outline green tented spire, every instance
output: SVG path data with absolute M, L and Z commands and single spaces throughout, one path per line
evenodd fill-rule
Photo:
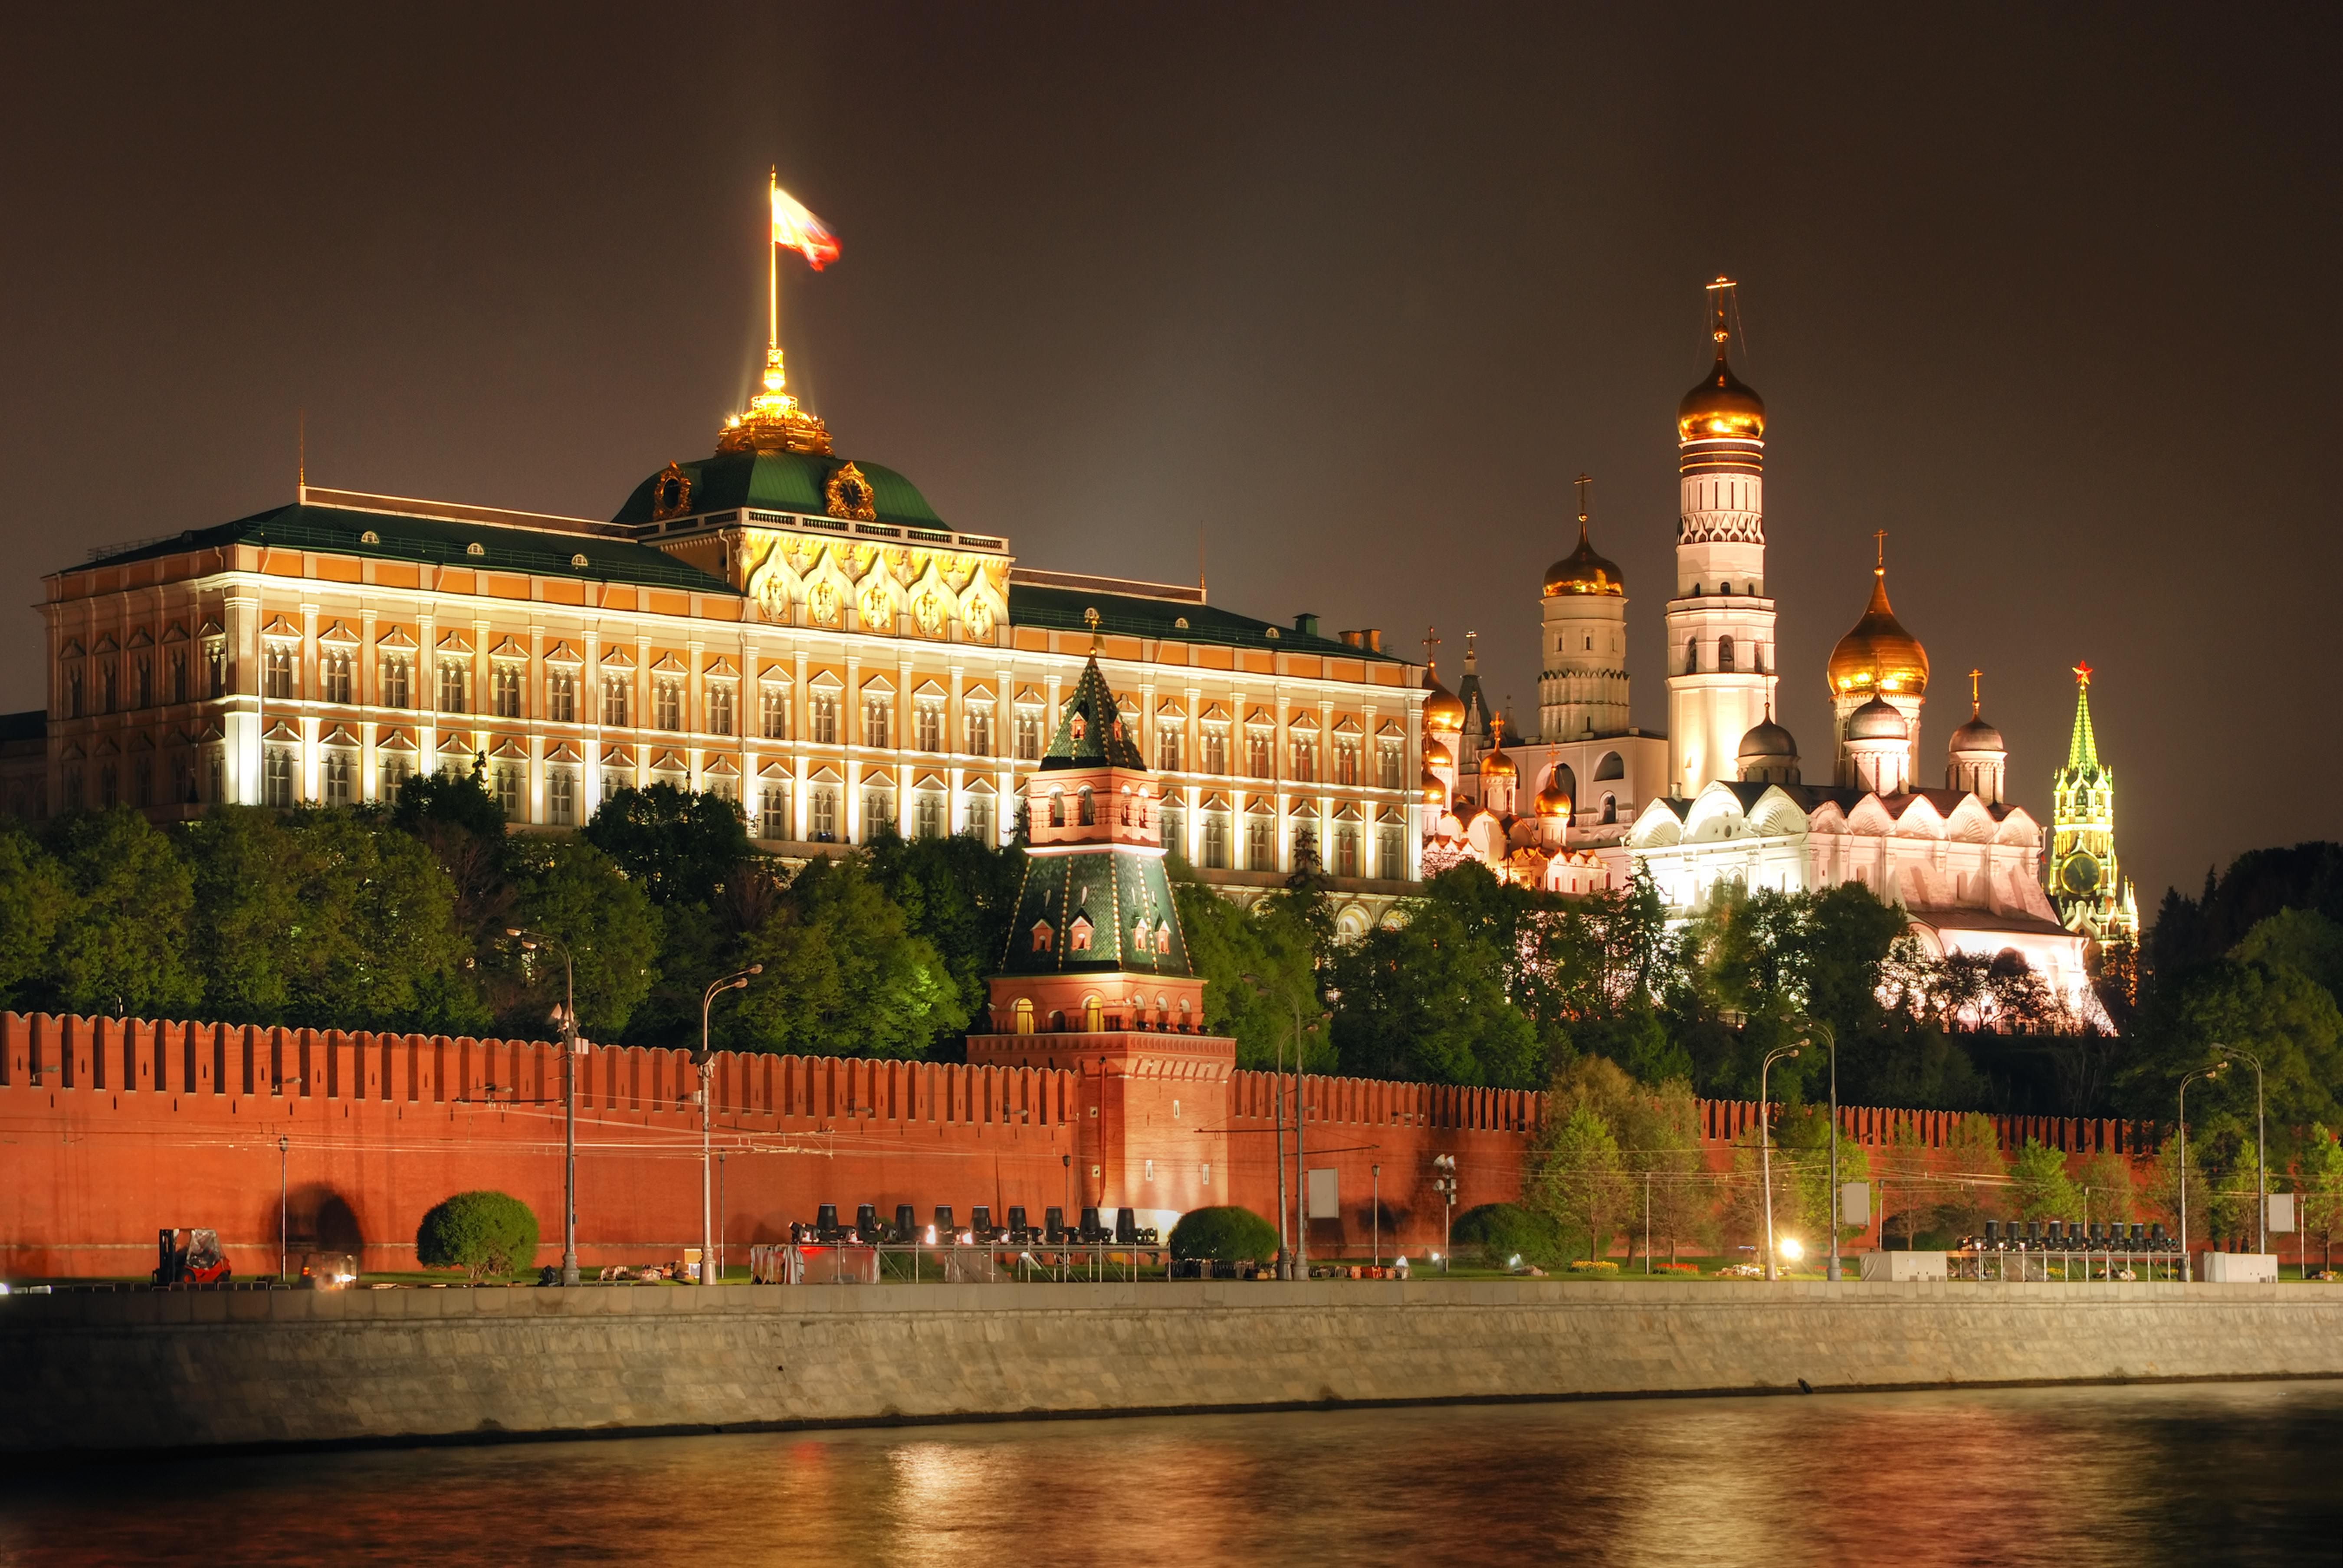
M 2088 689 L 2091 670 L 2087 661 L 2074 668 L 2078 683 L 2077 707 L 2070 746 L 2067 769 L 2077 771 L 2099 767 L 2088 703 Z
M 1064 709 L 1053 739 L 1040 765 L 1043 770 L 1106 766 L 1145 771 L 1145 766 L 1138 746 L 1123 722 L 1119 704 L 1104 679 L 1093 652 Z

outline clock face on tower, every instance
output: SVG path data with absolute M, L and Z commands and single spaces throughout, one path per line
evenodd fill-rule
M 2065 890 L 2075 895 L 2087 895 L 2095 890 L 2100 879 L 2100 869 L 2095 858 L 2087 852 L 2078 851 L 2067 859 L 2061 870 L 2060 880 Z

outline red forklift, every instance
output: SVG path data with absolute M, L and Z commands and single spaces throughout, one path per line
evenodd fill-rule
M 215 1230 L 196 1228 L 181 1231 L 166 1228 L 158 1231 L 159 1264 L 151 1276 L 154 1284 L 160 1287 L 226 1285 L 231 1279 L 231 1271 L 221 1249 Z M 186 1238 L 184 1245 L 178 1244 L 181 1235 Z

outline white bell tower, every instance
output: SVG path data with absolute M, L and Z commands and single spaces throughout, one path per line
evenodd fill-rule
M 1775 608 L 1765 578 L 1763 498 L 1765 405 L 1730 369 L 1727 349 L 1736 312 L 1734 282 L 1722 276 L 1708 286 L 1717 356 L 1712 372 L 1679 406 L 1680 511 L 1675 594 L 1666 608 L 1671 795 L 1688 799 L 1711 780 L 1736 779 L 1741 739 L 1769 717 L 1775 686 Z

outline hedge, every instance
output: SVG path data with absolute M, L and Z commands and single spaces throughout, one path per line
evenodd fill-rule
M 1221 1261 L 1272 1261 L 1279 1246 L 1276 1230 L 1270 1222 L 1249 1209 L 1235 1205 L 1202 1208 L 1184 1214 L 1173 1228 L 1168 1243 L 1174 1258 L 1183 1260 L 1203 1259 Z

